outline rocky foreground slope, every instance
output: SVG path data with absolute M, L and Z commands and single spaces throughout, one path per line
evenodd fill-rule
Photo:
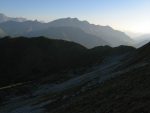
M 98 55 L 100 55 L 104 57 L 99 57 L 95 63 L 93 60 L 93 64 L 81 71 L 85 66 L 81 65 L 81 67 L 71 69 L 72 71 L 67 70 L 66 72 L 62 73 L 52 73 L 48 76 L 40 77 L 40 79 L 31 79 L 28 81 L 20 82 L 22 83 L 10 84 L 0 88 L 1 101 L 0 108 L 0 113 L 62 113 L 147 113 L 150 111 L 149 107 L 150 103 L 150 70 L 150 62 L 149 58 L 150 58 L 149 52 L 150 44 L 148 44 L 136 50 L 132 48 L 128 47 L 122 46 L 116 48 L 104 47 L 98 47 L 91 50 L 87 50 L 88 54 L 95 55 L 90 58 L 96 57 Z M 63 75 L 70 76 L 66 79 L 60 80 L 59 76 L 63 78 L 62 74 Z M 52 82 L 51 76 L 58 76 L 58 79 Z M 97 62 L 99 58 L 100 58 L 100 62 Z M 98 54 L 99 50 L 101 54 Z M 84 47 L 83 50 L 86 50 Z M 74 74 L 74 70 L 76 70 Z

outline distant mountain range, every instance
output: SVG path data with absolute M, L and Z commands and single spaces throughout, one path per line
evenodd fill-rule
M 149 40 L 150 35 L 147 35 L 137 38 L 138 43 L 134 44 L 132 39 L 122 32 L 115 30 L 108 26 L 102 26 L 90 24 L 86 21 L 81 21 L 76 18 L 68 18 L 60 19 L 47 23 L 43 23 L 36 21 L 30 21 L 25 19 L 21 21 L 17 19 L 8 19 L 2 13 L 0 27 L 0 105 L 0 113 L 149 113 L 150 109 L 150 52 L 149 54 L 150 47 L 150 43 L 144 42 L 141 44 L 142 41 Z M 138 46 L 143 46 L 139 48 L 135 48 L 128 46 L 118 46 L 121 45 L 133 45 Z M 103 46 L 108 45 L 110 46 Z
M 89 22 L 85 21 L 81 21 L 76 18 L 68 18 L 58 19 L 51 22 L 45 23 L 44 23 L 37 21 L 30 21 L 26 19 L 18 18 L 14 18 L 6 17 L 5 15 L 1 14 L 0 19 L 1 20 L 0 27 L 5 33 L 5 35 L 9 35 L 13 37 L 20 36 L 36 37 L 37 36 L 45 36 L 50 38 L 61 39 L 78 43 L 86 47 L 91 48 L 96 46 L 100 46 L 107 45 L 114 47 L 121 45 L 132 45 L 133 41 L 131 38 L 124 33 L 120 31 L 115 30 L 112 28 L 108 26 L 103 26 L 91 24 Z M 3 37 L 4 35 L 3 36 L 0 32 L 0 36 Z
M 103 26 L 91 24 L 89 22 L 85 21 L 80 21 L 76 18 L 64 18 L 66 19 L 62 19 L 56 20 L 55 21 L 48 23 L 52 26 L 58 27 L 61 26 L 68 26 L 72 27 L 70 26 L 76 27 L 81 29 L 87 33 L 94 35 L 105 41 L 111 45 L 109 46 L 115 47 L 113 46 L 126 45 L 130 45 L 132 42 L 131 38 L 124 33 L 119 31 L 115 30 L 109 26 Z
M 125 34 L 123 32 L 117 31 L 108 26 L 102 26 L 90 24 L 86 21 L 81 21 L 76 18 L 68 18 L 60 19 L 47 23 L 43 23 L 36 21 L 19 21 L 13 20 L 4 21 L 4 14 L 3 17 L 3 22 L 0 23 L 0 33 L 1 37 L 9 35 L 13 37 L 0 38 L 0 113 L 32 113 L 99 113 L 149 113 L 150 109 L 150 56 L 149 52 L 150 48 L 150 43 L 148 43 L 150 35 L 145 35 L 136 39 L 137 44 Z M 140 48 L 137 49 L 129 46 L 118 46 L 121 45 L 133 45 Z M 47 36 L 47 38 L 42 36 Z M 110 46 L 103 46 L 108 45 Z

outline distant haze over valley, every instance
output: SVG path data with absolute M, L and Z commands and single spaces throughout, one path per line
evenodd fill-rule
M 0 0 L 0 113 L 149 113 L 150 111 L 150 28 L 150 0 Z
M 37 21 L 43 23 L 47 23 L 51 21 L 57 20 L 59 18 L 55 19 L 52 19 L 44 21 L 46 20 L 39 20 L 35 18 L 33 19 L 27 19 L 23 17 L 11 17 L 6 15 L 2 13 L 0 13 L 0 23 L 6 22 L 9 21 L 14 21 L 19 22 L 30 21 L 28 20 L 33 21 Z M 144 35 L 149 33 L 136 32 L 132 31 L 125 30 L 119 29 L 118 29 L 119 30 L 124 32 L 129 36 L 132 38 L 134 38 Z M 107 25 L 101 25 L 104 26 L 110 26 L 108 24 L 110 23 L 107 23 Z M 116 29 L 118 28 L 114 28 L 112 25 L 111 28 L 112 26 L 115 30 Z M 68 18 L 72 18 L 70 17 L 65 17 Z M 82 20 L 84 21 L 83 18 Z M 97 23 L 96 25 L 98 25 Z
M 14 37 L 18 36 L 35 37 L 39 36 L 43 36 L 54 39 L 60 39 L 75 42 L 80 44 L 88 48 L 92 48 L 98 46 L 102 46 L 107 45 L 112 47 L 116 47 L 120 45 L 125 45 L 139 47 L 138 43 L 139 44 L 140 42 L 140 46 L 142 45 L 140 41 L 135 40 L 128 36 L 126 33 L 116 30 L 109 26 L 105 26 L 97 25 L 92 24 L 87 21 L 82 21 L 77 18 L 69 18 L 71 17 L 66 18 L 62 18 L 49 22 L 46 23 L 40 22 L 36 20 L 29 20 L 25 18 L 19 18 L 7 17 L 6 15 L 2 14 L 0 14 L 0 35 L 1 37 L 8 36 Z M 149 41 L 147 37 L 145 41 L 143 37 L 142 41 L 144 44 Z

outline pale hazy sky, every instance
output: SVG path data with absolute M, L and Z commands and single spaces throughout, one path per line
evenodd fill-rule
M 0 13 L 3 13 L 9 16 L 16 17 L 24 17 L 30 19 L 36 19 L 40 20 L 49 21 L 60 18 L 69 17 L 76 17 L 82 20 L 86 20 L 90 22 L 91 23 L 103 25 L 109 25 L 116 29 L 120 30 L 127 31 L 142 33 L 150 33 L 150 0 L 0 0 Z

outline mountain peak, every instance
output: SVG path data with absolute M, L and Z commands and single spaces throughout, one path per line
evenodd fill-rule
M 38 20 L 33 21 L 25 20 L 21 18 L 15 18 L 7 17 L 7 16 L 4 18 L 0 18 L 0 22 L 2 23 L 0 26 L 2 30 L 10 35 L 15 36 L 22 35 L 29 36 L 27 35 L 31 36 L 35 35 L 36 36 L 41 36 L 41 35 L 49 37 L 54 36 L 52 37 L 60 38 L 65 37 L 67 40 L 74 37 L 74 40 L 76 40 L 76 42 L 85 42 L 91 43 L 91 41 L 87 41 L 88 39 L 88 38 L 93 40 L 94 44 L 91 45 L 93 46 L 109 44 L 107 45 L 114 47 L 121 45 L 130 45 L 132 44 L 132 40 L 126 35 L 123 32 L 115 30 L 109 26 L 103 26 L 92 24 L 87 21 L 83 21 L 78 19 L 79 18 L 72 18 L 70 17 L 58 19 L 48 23 L 43 23 L 36 21 Z M 103 44 L 102 43 L 102 42 L 106 42 Z M 71 35 L 74 34 L 74 36 Z M 59 30 L 57 29 L 60 28 Z M 77 32 L 80 31 L 82 32 Z M 69 27 L 69 31 L 68 29 Z M 59 37 L 58 35 L 59 33 Z M 84 33 L 84 37 L 83 35 Z M 96 41 L 96 45 L 95 43 Z
M 82 21 L 77 18 L 76 18 L 66 17 L 68 18 L 63 18 L 55 20 L 51 22 L 48 22 L 53 25 L 54 25 L 58 24 L 63 26 L 67 26 L 74 25 L 72 26 L 78 25 L 89 24 L 89 22 L 84 20 L 85 21 Z

